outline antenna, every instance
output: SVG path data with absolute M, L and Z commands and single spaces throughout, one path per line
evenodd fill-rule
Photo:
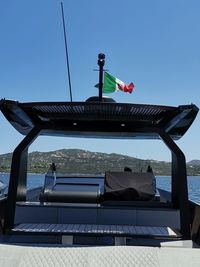
M 65 22 L 64 13 L 63 4 L 61 1 L 62 20 L 63 26 L 64 37 L 65 45 L 65 51 L 67 66 L 68 79 L 69 85 L 70 97 L 71 103 L 72 101 L 72 94 L 71 81 L 70 74 L 69 59 L 68 54 L 67 39 L 66 35 Z

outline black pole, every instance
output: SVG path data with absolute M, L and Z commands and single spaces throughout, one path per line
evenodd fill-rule
M 37 137 L 39 134 L 41 130 L 40 128 L 34 127 L 26 136 L 15 149 L 13 154 L 11 168 L 9 186 L 7 201 L 7 206 L 6 210 L 4 228 L 4 232 L 13 228 L 14 224 L 15 215 L 16 203 L 18 201 L 26 201 L 26 195 L 27 173 L 27 169 L 28 149 L 29 147 Z
M 173 140 L 164 130 L 160 129 L 159 130 L 158 132 L 160 137 L 171 151 L 172 155 L 172 203 L 174 208 L 176 209 L 180 209 L 180 220 L 182 239 L 186 240 L 191 239 L 190 218 L 190 211 L 188 197 L 187 177 L 186 162 L 185 157 L 183 153 Z
M 99 73 L 99 101 L 102 102 L 102 98 L 103 86 L 103 68 L 105 61 L 105 55 L 101 53 L 98 56 Z
M 63 27 L 64 34 L 65 48 L 65 53 L 66 57 L 67 65 L 68 79 L 69 83 L 70 99 L 72 103 L 72 95 L 71 82 L 70 73 L 69 60 L 68 53 L 67 40 L 66 36 L 65 21 L 64 16 L 63 3 L 61 2 L 62 17 Z

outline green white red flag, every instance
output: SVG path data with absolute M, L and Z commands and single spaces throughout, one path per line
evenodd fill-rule
M 130 84 L 126 84 L 117 78 L 113 76 L 106 72 L 104 74 L 103 92 L 104 93 L 111 93 L 120 90 L 120 91 L 132 93 L 132 92 L 134 88 L 134 84 L 131 82 Z

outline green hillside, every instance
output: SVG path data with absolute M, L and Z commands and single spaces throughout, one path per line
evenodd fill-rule
M 48 169 L 50 164 L 54 161 L 57 166 L 58 172 L 73 173 L 103 173 L 106 171 L 122 171 L 125 166 L 131 167 L 133 171 L 146 171 L 148 165 L 151 165 L 156 176 L 157 175 L 171 175 L 171 163 L 167 162 L 151 160 L 143 160 L 125 155 L 122 155 L 113 153 L 109 154 L 105 153 L 93 152 L 83 150 L 75 149 L 64 149 L 60 150 L 46 152 L 33 152 L 29 154 L 28 161 L 28 171 L 34 173 L 46 173 Z M 11 163 L 12 153 L 0 155 L 0 172 L 9 172 Z M 187 166 L 188 175 L 200 175 L 200 165 L 191 165 L 191 161 Z

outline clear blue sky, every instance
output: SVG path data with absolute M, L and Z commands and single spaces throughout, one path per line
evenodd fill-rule
M 121 1 L 115 0 L 65 0 L 64 4 L 66 20 L 73 92 L 73 99 L 77 101 L 83 101 L 92 95 L 96 95 L 97 91 L 94 87 L 98 80 L 98 73 L 92 70 L 97 67 L 97 56 L 100 51 L 106 54 L 106 66 L 111 74 L 126 82 L 134 81 L 135 87 L 133 94 L 117 93 L 110 95 L 119 102 L 170 105 L 175 106 L 193 103 L 200 107 L 200 1 L 196 0 L 150 0 L 125 0 Z M 64 45 L 61 18 L 60 1 L 54 0 L 16 0 L 10 1 L 0 0 L 0 98 L 13 99 L 23 102 L 42 101 L 69 101 L 69 95 L 67 83 Z M 125 141 L 78 140 L 51 138 L 40 138 L 29 150 L 47 151 L 61 148 L 78 147 L 94 151 L 99 151 L 123 153 L 141 158 L 148 158 L 160 160 L 169 160 L 169 152 L 160 142 L 138 141 L 129 142 Z M 197 119 L 183 138 L 177 143 L 185 153 L 187 161 L 193 159 L 200 159 L 200 114 Z M 0 113 L 0 154 L 11 152 L 22 138 L 9 124 Z

